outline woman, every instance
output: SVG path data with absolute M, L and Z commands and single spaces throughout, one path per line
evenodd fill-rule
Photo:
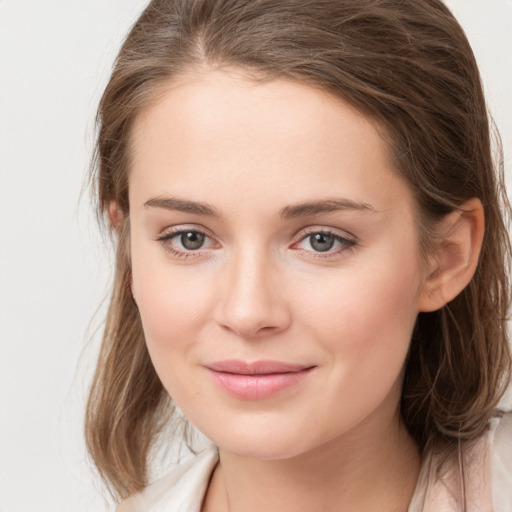
M 151 1 L 124 43 L 100 105 L 96 179 L 99 204 L 117 238 L 116 278 L 99 361 L 88 405 L 87 436 L 90 451 L 102 476 L 124 502 L 119 510 L 249 511 L 254 510 L 493 510 L 507 510 L 507 488 L 495 483 L 511 475 L 493 459 L 512 427 L 496 407 L 510 379 L 510 355 L 507 339 L 509 241 L 502 213 L 506 203 L 500 172 L 494 172 L 487 115 L 476 63 L 461 28 L 441 2 L 258 0 Z M 156 444 L 176 405 L 214 445 L 148 488 L 149 452 Z

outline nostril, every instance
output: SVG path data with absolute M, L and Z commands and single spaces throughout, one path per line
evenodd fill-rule
M 231 323 L 220 323 L 221 328 L 234 334 L 239 337 L 248 339 L 260 337 L 269 335 L 277 333 L 283 330 L 283 327 L 278 325 L 262 325 L 255 323 L 244 325 L 237 324 Z

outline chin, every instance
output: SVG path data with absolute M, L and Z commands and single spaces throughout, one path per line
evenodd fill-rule
M 320 440 L 311 438 L 311 428 L 307 429 L 309 433 L 295 426 L 281 423 L 277 420 L 262 422 L 254 421 L 245 423 L 241 422 L 223 423 L 230 425 L 221 430 L 214 428 L 199 428 L 219 449 L 240 457 L 264 460 L 283 460 L 295 457 L 311 450 L 318 444 L 323 444 Z
M 219 439 L 219 443 L 214 443 L 222 450 L 230 453 L 239 457 L 263 460 L 283 460 L 295 457 L 307 451 L 305 447 L 291 441 L 289 435 L 287 439 L 260 435 L 250 437 L 246 436 L 228 439 Z

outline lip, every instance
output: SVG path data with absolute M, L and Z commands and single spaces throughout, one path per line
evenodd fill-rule
M 205 365 L 216 384 L 230 395 L 247 400 L 257 400 L 269 397 L 285 389 L 298 384 L 307 377 L 315 367 L 311 365 L 292 364 L 278 361 L 264 361 L 246 362 L 238 360 L 227 360 Z

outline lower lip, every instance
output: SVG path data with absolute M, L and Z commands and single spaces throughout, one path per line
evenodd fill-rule
M 266 398 L 276 394 L 285 389 L 296 385 L 306 378 L 313 369 L 313 366 L 300 371 L 292 372 L 250 375 L 222 372 L 209 369 L 214 381 L 225 391 L 234 396 L 240 398 L 247 400 L 257 400 Z

